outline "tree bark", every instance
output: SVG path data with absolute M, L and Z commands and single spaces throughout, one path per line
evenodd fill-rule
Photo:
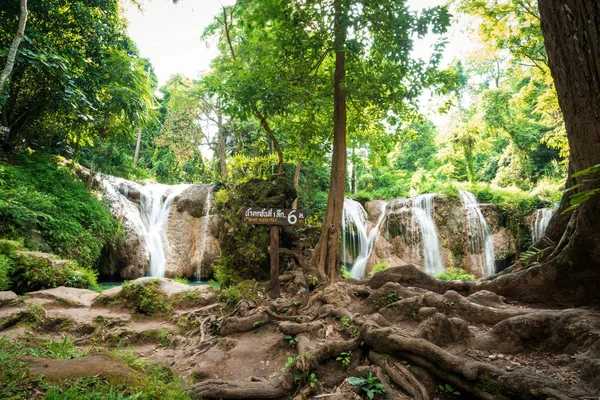
M 223 182 L 227 181 L 228 175 L 226 162 L 225 143 L 224 131 L 223 127 L 222 114 L 220 108 L 220 100 L 217 106 L 217 112 L 218 134 L 218 149 L 220 166 L 221 178 Z
M 346 180 L 346 124 L 347 116 L 346 112 L 345 77 L 345 46 L 347 30 L 347 9 L 345 0 L 334 0 L 335 15 L 334 20 L 335 48 L 336 56 L 334 78 L 334 136 L 332 158 L 332 165 L 326 215 L 324 220 L 322 234 L 314 252 L 312 261 L 317 267 L 321 280 L 332 283 L 338 280 L 341 275 L 340 267 L 338 263 L 338 254 Z
M 28 13 L 27 8 L 27 0 L 21 0 L 20 5 L 21 10 L 19 19 L 19 23 L 16 35 L 13 39 L 11 46 L 9 50 L 6 63 L 4 68 L 0 76 L 0 94 L 3 93 L 4 87 L 6 82 L 12 71 L 14 64 L 18 48 L 24 36 L 24 32 Z
M 567 187 L 580 183 L 585 183 L 576 190 L 565 193 L 559 209 L 549 223 L 547 234 L 555 243 L 562 239 L 561 250 L 541 265 L 541 274 L 533 271 L 516 278 L 526 282 L 533 280 L 540 284 L 539 291 L 552 298 L 578 303 L 594 300 L 594 286 L 600 284 L 600 202 L 598 195 L 581 205 L 577 213 L 562 213 L 569 205 L 569 198 L 577 191 L 589 190 L 596 182 L 584 182 L 588 176 L 572 178 L 572 174 L 600 163 L 600 3 L 596 0 L 541 0 L 538 4 L 541 18 L 541 26 L 548 55 L 548 63 L 557 91 L 559 104 L 562 110 L 571 154 Z M 573 233 L 565 237 L 564 232 L 570 233 L 568 226 L 574 227 Z M 518 287 L 517 282 L 512 280 L 509 286 Z
M 293 184 L 294 188 L 296 191 L 296 198 L 293 203 L 292 207 L 293 209 L 297 209 L 298 203 L 299 183 L 302 164 L 302 158 L 304 147 L 304 141 L 302 141 L 299 148 L 299 154 L 297 162 L 295 171 Z
M 279 272 L 279 227 L 271 224 L 270 229 L 270 243 L 269 247 L 270 259 L 270 289 L 269 293 L 271 298 L 276 298 L 280 297 Z
M 139 158 L 141 143 L 142 130 L 140 129 L 138 129 L 138 131 L 136 145 L 134 157 L 134 166 L 136 166 L 137 167 L 139 162 Z

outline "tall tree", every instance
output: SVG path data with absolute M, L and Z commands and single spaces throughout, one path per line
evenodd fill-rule
M 527 270 L 495 280 L 499 288 L 498 293 L 532 301 L 549 301 L 585 304 L 598 300 L 597 289 L 600 283 L 600 195 L 593 196 L 573 210 L 568 210 L 572 195 L 598 188 L 598 177 L 578 176 L 574 173 L 600 164 L 600 4 L 595 0 L 543 0 L 538 3 L 549 65 L 557 90 L 559 103 L 563 113 L 571 154 L 567 186 L 574 190 L 565 192 L 558 212 L 553 215 L 545 234 L 554 244 L 554 250 L 544 261 L 531 267 Z
M 2 94 L 5 86 L 5 84 L 12 71 L 17 53 L 18 48 L 23 38 L 26 24 L 28 11 L 27 10 L 27 0 L 20 0 L 20 14 L 18 26 L 16 34 L 14 37 L 8 52 L 7 58 L 4 69 L 0 75 L 0 94 Z

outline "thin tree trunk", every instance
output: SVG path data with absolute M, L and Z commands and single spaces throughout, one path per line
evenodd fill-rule
M 267 134 L 267 136 L 273 145 L 277 153 L 278 157 L 278 174 L 283 178 L 284 170 L 284 156 L 278 141 L 275 136 L 265 116 L 255 107 L 253 107 L 253 111 L 257 119 L 260 121 L 261 125 Z
M 223 182 L 227 181 L 228 175 L 226 161 L 225 145 L 225 141 L 221 110 L 220 109 L 220 101 L 217 106 L 218 108 L 217 112 L 218 134 L 218 148 L 220 167 L 221 177 Z
M 142 131 L 143 130 L 139 129 L 138 130 L 136 145 L 134 157 L 134 166 L 138 166 L 141 143 Z
M 25 29 L 28 11 L 27 10 L 27 0 L 21 0 L 20 5 L 21 10 L 17 32 L 13 40 L 10 48 L 8 54 L 6 63 L 4 68 L 0 76 L 0 94 L 3 93 L 4 87 L 6 82 L 12 71 L 14 64 L 18 48 L 24 36 L 24 31 Z
M 334 77 L 334 135 L 332 159 L 332 168 L 330 178 L 330 186 L 328 196 L 328 204 L 321 237 L 314 251 L 312 262 L 317 267 L 320 278 L 331 283 L 337 281 L 341 275 L 340 267 L 338 263 L 338 254 L 342 215 L 346 182 L 346 102 L 344 82 L 345 78 L 345 47 L 347 23 L 347 9 L 343 0 L 334 0 L 335 13 L 334 22 L 336 59 Z
M 296 198 L 293 203 L 292 207 L 293 209 L 297 209 L 298 201 L 299 186 L 300 176 L 302 164 L 302 159 L 304 147 L 304 141 L 302 141 L 299 148 L 299 154 L 294 176 L 293 186 L 296 191 Z

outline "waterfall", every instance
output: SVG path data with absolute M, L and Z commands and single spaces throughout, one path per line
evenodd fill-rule
M 403 199 L 399 199 L 392 205 L 392 209 L 411 213 L 411 229 L 410 227 L 413 258 L 418 260 L 422 254 L 424 268 L 426 273 L 434 276 L 444 271 L 443 261 L 440 248 L 436 226 L 433 217 L 433 200 L 436 194 L 424 194 L 413 198 Z M 389 226 L 385 231 L 389 238 Z M 416 245 L 420 240 L 421 246 Z
M 201 279 L 201 274 L 202 262 L 206 247 L 210 218 L 210 214 L 212 195 L 212 186 L 208 191 L 206 196 L 205 205 L 206 212 L 205 219 L 202 231 L 201 241 L 200 248 L 200 252 L 197 269 L 197 280 L 200 281 Z
M 367 246 L 367 235 L 366 231 L 367 215 L 361 204 L 351 199 L 344 199 L 343 215 L 342 222 L 342 263 L 346 266 L 353 264 L 358 257 L 361 251 L 366 250 Z
M 414 198 L 412 204 L 412 218 L 419 226 L 421 233 L 421 239 L 423 251 L 424 264 L 426 273 L 434 276 L 442 272 L 444 268 L 438 240 L 438 236 L 435 224 L 433 220 L 433 202 L 434 194 L 424 194 Z
M 165 249 L 168 248 L 168 241 L 166 235 L 169 214 L 171 206 L 175 198 L 191 185 L 179 185 L 171 186 L 159 184 L 145 185 L 140 192 L 140 202 L 141 208 L 140 212 L 146 229 L 146 236 L 147 244 L 150 255 L 150 276 L 155 277 L 164 277 L 165 273 L 166 262 Z
M 366 225 L 368 220 L 366 212 L 360 203 L 350 199 L 345 199 L 344 204 L 342 224 L 343 234 L 343 238 L 342 248 L 344 265 L 349 265 L 348 250 L 353 252 L 352 256 L 354 260 L 350 272 L 353 278 L 358 279 L 364 278 L 366 268 L 383 220 L 385 219 L 387 203 L 382 202 L 380 215 L 375 225 L 367 236 Z M 350 249 L 347 248 L 347 244 L 350 244 Z
M 482 213 L 478 203 L 474 195 L 467 191 L 459 190 L 459 195 L 465 211 L 466 232 L 468 237 L 470 250 L 471 254 L 477 255 L 478 263 L 482 277 L 488 276 L 495 273 L 495 260 L 493 244 L 493 239 L 491 235 L 486 221 Z
M 532 220 L 531 225 L 532 243 L 537 242 L 544 234 L 548 224 L 553 214 L 553 209 L 546 208 L 536 210 L 535 216 Z

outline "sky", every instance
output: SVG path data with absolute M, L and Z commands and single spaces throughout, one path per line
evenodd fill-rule
M 160 85 L 164 84 L 170 76 L 178 73 L 196 79 L 201 72 L 209 69 L 211 59 L 218 55 L 215 46 L 207 46 L 201 39 L 202 32 L 213 20 L 214 16 L 222 10 L 222 5 L 232 5 L 236 0 L 179 0 L 179 4 L 173 4 L 172 0 L 147 0 L 142 2 L 142 12 L 129 3 L 125 8 L 129 26 L 129 35 L 136 42 L 142 57 L 149 58 L 154 66 Z M 473 48 L 474 45 L 465 32 L 464 21 L 458 22 L 451 29 L 443 63 L 447 65 Z M 416 9 L 442 4 L 446 0 L 408 0 L 409 6 Z M 427 57 L 430 47 L 433 43 L 429 39 L 416 44 L 415 56 Z

